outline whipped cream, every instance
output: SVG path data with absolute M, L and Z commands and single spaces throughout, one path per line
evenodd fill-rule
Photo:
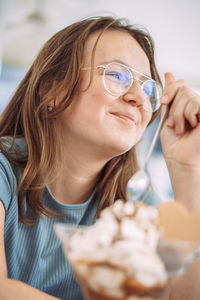
M 125 296 L 124 285 L 126 280 L 131 278 L 135 280 L 140 284 L 146 287 L 161 286 L 165 284 L 167 280 L 167 276 L 164 265 L 156 251 L 159 239 L 161 235 L 159 227 L 159 218 L 157 209 L 143 204 L 139 205 L 135 205 L 129 202 L 125 203 L 118 199 L 114 205 L 103 210 L 100 217 L 94 225 L 87 228 L 75 230 L 71 235 L 68 242 L 68 257 L 74 266 L 77 274 L 82 277 L 87 279 L 87 283 L 94 291 L 102 291 L 106 294 L 116 298 Z

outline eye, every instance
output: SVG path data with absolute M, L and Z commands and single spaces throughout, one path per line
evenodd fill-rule
M 120 81 L 124 81 L 123 76 L 123 74 L 119 72 L 113 71 L 109 71 L 108 73 L 107 71 L 105 75 L 108 76 L 113 80 Z
M 143 90 L 148 97 L 149 95 L 149 98 L 155 97 L 154 96 L 156 88 L 156 85 L 154 81 L 152 80 L 148 80 L 144 82 L 143 85 Z

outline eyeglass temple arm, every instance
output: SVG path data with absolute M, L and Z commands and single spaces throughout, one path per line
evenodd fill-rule
M 102 65 L 100 65 L 96 67 L 97 68 L 102 68 L 106 69 L 106 66 Z M 87 68 L 81 68 L 81 70 L 95 69 L 95 66 L 94 68 L 89 67 Z

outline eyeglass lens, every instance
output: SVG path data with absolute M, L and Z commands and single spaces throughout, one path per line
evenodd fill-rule
M 115 96 L 119 96 L 122 95 L 128 91 L 128 90 L 131 86 L 134 80 L 134 79 L 130 70 L 124 66 L 120 64 L 116 64 L 112 63 L 107 65 L 107 66 L 104 70 L 104 79 L 103 77 L 105 87 L 108 92 Z M 154 80 L 149 79 L 143 82 L 142 85 L 143 92 L 148 96 L 148 100 L 149 100 L 151 104 L 151 109 L 147 102 L 145 106 L 145 101 L 143 105 L 144 109 L 154 111 L 158 109 L 160 105 L 160 92 L 159 88 Z

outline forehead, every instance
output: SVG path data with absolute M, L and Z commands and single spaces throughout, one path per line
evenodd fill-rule
M 137 41 L 128 33 L 126 32 L 114 30 L 106 30 L 101 36 L 97 44 L 95 54 L 94 65 L 98 65 L 106 62 L 110 62 L 118 60 L 121 61 L 128 66 L 134 68 L 139 71 L 145 74 L 150 74 L 150 69 L 148 57 Z M 96 41 L 99 35 L 99 32 L 94 32 L 96 33 L 91 34 L 89 38 L 86 43 L 84 53 L 84 64 L 90 67 L 91 61 L 91 57 L 93 48 Z

